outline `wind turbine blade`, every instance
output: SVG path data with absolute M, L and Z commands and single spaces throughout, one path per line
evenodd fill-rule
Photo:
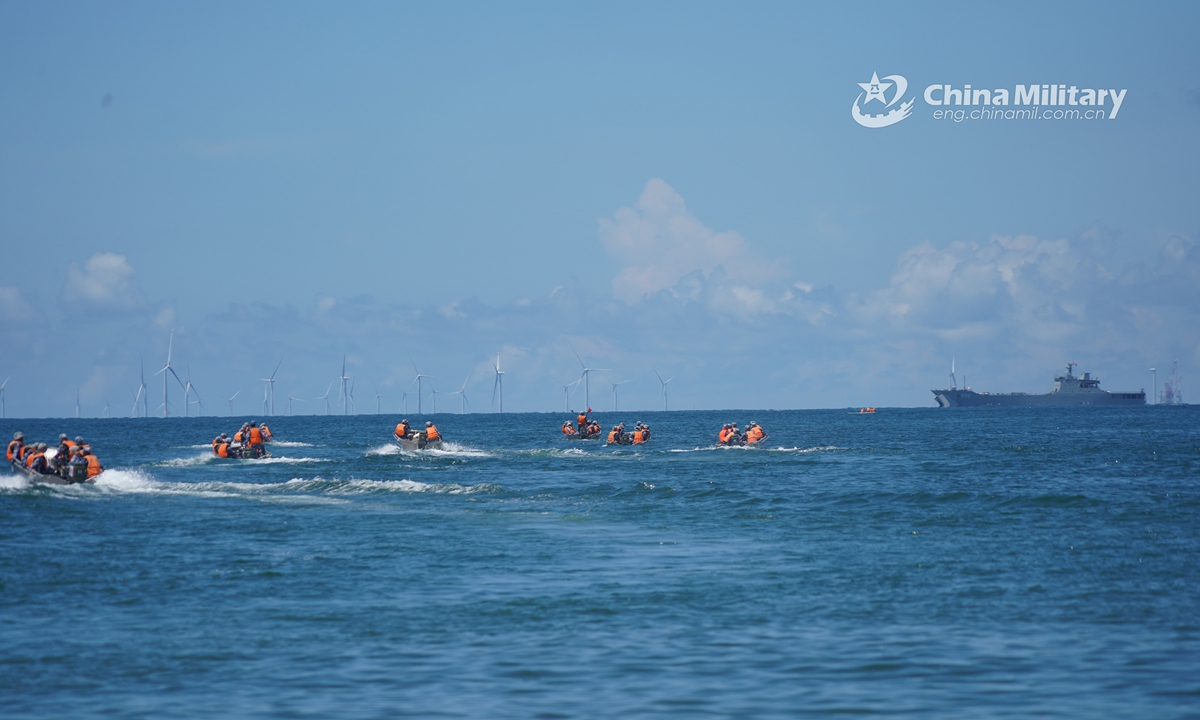
M 282 363 L 282 356 L 281 359 L 272 373 L 269 379 L 272 380 L 275 376 L 278 370 Z
M 173 368 L 168 367 L 166 369 L 170 370 L 171 375 L 174 376 L 177 381 L 181 387 L 185 387 L 183 382 L 176 373 Z
M 663 383 L 663 381 L 660 374 L 658 374 L 656 370 L 653 370 L 654 373 L 660 382 L 661 383 Z
M 582 367 L 586 369 L 586 365 L 570 343 L 569 342 L 569 347 L 570 347 L 580 363 Z

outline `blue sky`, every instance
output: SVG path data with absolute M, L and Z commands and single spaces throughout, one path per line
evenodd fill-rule
M 490 356 L 504 354 L 508 410 L 553 410 L 578 371 L 572 347 L 620 381 L 623 405 L 650 408 L 660 403 L 653 368 L 670 377 L 676 407 L 811 407 L 932 404 L 929 387 L 943 384 L 951 355 L 977 389 L 1043 391 L 1058 365 L 1075 359 L 1112 389 L 1149 387 L 1149 369 L 1178 359 L 1185 376 L 1200 363 L 1200 260 L 1195 159 L 1200 156 L 1200 50 L 1194 42 L 1200 11 L 1194 4 L 925 5 L 687 3 L 572 4 L 0 4 L 0 374 L 9 415 L 73 415 L 77 389 L 84 414 L 128 413 L 139 357 L 157 371 L 174 329 L 176 368 L 189 368 L 211 414 L 239 389 L 238 413 L 258 410 L 262 377 L 283 357 L 277 395 L 302 397 L 309 412 L 348 354 L 359 411 L 374 407 L 375 387 L 394 411 L 413 374 L 409 353 L 445 392 L 464 382 L 475 409 L 488 408 Z M 1011 88 L 1018 83 L 1058 83 L 1128 90 L 1118 118 L 1096 122 L 936 121 L 919 95 L 931 83 Z M 913 116 L 890 128 L 866 129 L 853 122 L 849 107 L 873 72 L 904 75 L 917 99 Z

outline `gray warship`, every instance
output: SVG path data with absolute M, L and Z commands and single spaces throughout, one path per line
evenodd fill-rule
M 958 389 L 951 371 L 951 388 L 932 391 L 939 406 L 944 408 L 955 407 L 997 406 L 1024 407 L 1099 405 L 1107 406 L 1122 405 L 1145 405 L 1145 392 L 1109 392 L 1099 388 L 1100 381 L 1086 372 L 1079 378 L 1072 373 L 1077 363 L 1067 363 L 1065 375 L 1055 376 L 1053 389 L 1047 394 L 975 392 L 969 388 Z

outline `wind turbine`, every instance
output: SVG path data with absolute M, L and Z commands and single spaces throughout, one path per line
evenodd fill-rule
M 465 414 L 465 407 L 470 404 L 465 395 L 465 386 L 469 379 L 469 375 L 468 378 L 463 380 L 465 381 L 459 391 L 455 391 L 447 394 L 459 394 L 461 399 L 460 408 L 460 414 Z
M 569 389 L 577 387 L 582 380 L 582 378 L 571 383 L 566 384 L 562 384 L 564 391 L 564 412 L 570 412 L 569 403 L 570 394 L 573 394 L 573 391 L 569 391 Z
M 227 400 L 229 407 L 229 411 L 230 417 L 234 415 L 232 404 L 233 400 L 240 394 L 240 389 L 234 393 L 231 397 L 227 398 Z
M 0 384 L 0 418 L 6 417 L 5 394 L 5 388 L 10 377 L 6 377 L 4 383 Z
M 408 415 L 407 400 L 408 392 L 402 392 L 402 410 L 403 414 Z
M 618 401 L 618 395 L 617 388 L 622 385 L 632 381 L 630 380 L 623 381 L 619 383 L 615 383 L 606 377 L 605 379 L 612 385 L 614 394 L 614 411 L 619 410 Z
M 377 388 L 378 387 L 374 388 L 375 392 L 375 398 L 377 402 L 377 414 L 381 414 L 381 400 L 384 396 L 379 393 Z
M 347 397 L 350 409 L 351 414 L 354 414 L 356 411 L 356 406 L 354 400 L 353 390 L 354 390 L 355 381 L 352 377 L 350 387 L 348 391 Z
M 197 391 L 195 391 L 190 379 L 190 364 L 187 370 L 187 381 L 185 385 L 185 417 L 189 416 L 189 408 L 191 403 L 190 398 L 191 394 L 195 393 L 198 404 L 200 400 L 200 397 Z
M 668 379 L 664 381 L 655 369 L 655 374 L 661 385 L 660 393 L 664 400 L 664 411 L 669 410 L 669 406 L 667 388 L 667 384 L 672 381 L 674 377 Z
M 955 370 L 955 358 L 956 357 L 952 356 L 952 367 L 949 375 L 951 383 L 951 390 L 957 389 L 956 383 Z
M 182 387 L 183 383 L 171 366 L 171 358 L 173 343 L 173 330 L 170 336 L 167 359 L 165 365 L 154 375 L 163 374 L 164 392 L 163 390 L 164 401 L 162 406 L 164 419 L 169 416 L 168 375 L 173 376 Z
M 326 394 L 317 398 L 324 401 L 326 410 L 327 417 L 330 413 L 328 398 L 329 393 L 331 390 L 333 382 L 331 382 L 327 388 Z
M 435 389 L 431 390 L 432 407 L 433 405 L 432 411 L 435 415 L 437 413 L 436 402 L 436 396 L 439 392 Z
M 77 388 L 77 398 L 75 408 L 75 417 L 78 418 L 80 417 L 80 392 Z
M 109 414 L 110 404 L 105 396 L 105 405 L 101 415 L 105 418 L 109 418 Z
M 500 353 L 497 353 L 495 367 L 495 376 L 492 402 L 492 406 L 496 407 L 497 397 L 499 400 L 499 412 L 503 414 L 503 398 L 502 377 L 504 372 L 500 370 Z
M 140 370 L 140 384 L 137 392 L 135 395 L 135 399 L 131 413 L 133 417 L 137 417 L 137 406 L 140 399 L 143 403 L 143 417 L 148 417 L 148 407 L 145 406 L 148 401 L 148 394 L 144 380 L 144 362 L 141 358 L 139 362 Z
M 343 408 L 343 415 L 348 415 L 349 405 L 346 381 L 351 378 L 345 374 L 346 357 L 344 353 L 342 370 L 339 379 L 340 384 L 339 401 Z
M 611 371 L 611 369 L 597 368 L 588 368 L 571 345 L 572 352 L 575 354 L 583 369 L 581 379 L 585 386 L 585 405 L 590 409 L 590 384 L 589 380 L 591 371 Z
M 295 401 L 303 402 L 303 399 L 294 397 L 289 394 L 287 406 L 287 411 L 289 416 L 293 415 L 292 414 L 292 402 Z
M 415 364 L 415 362 L 410 353 L 410 361 L 412 364 L 416 373 L 416 376 L 413 384 L 417 385 L 418 389 L 418 414 L 422 414 L 422 396 L 423 392 L 422 379 L 426 378 L 431 379 L 438 379 L 434 376 L 423 375 Z M 435 406 L 434 412 L 436 412 L 436 401 Z M 412 386 L 411 384 L 410 384 L 410 391 Z
M 269 388 L 269 394 L 270 398 L 269 405 L 269 410 L 268 414 L 272 416 L 274 415 L 274 397 L 273 388 L 275 380 L 275 376 L 282 362 L 282 356 L 281 359 L 277 365 L 277 366 L 269 378 L 260 378 L 260 380 L 267 383 Z

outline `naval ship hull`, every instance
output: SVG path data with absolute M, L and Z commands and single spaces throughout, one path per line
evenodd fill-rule
M 1145 391 L 1135 393 L 1099 391 L 1095 393 L 1053 393 L 1037 394 L 1015 393 L 993 393 L 951 389 L 949 390 L 934 390 L 935 399 L 940 407 L 971 407 L 994 406 L 1023 407 L 1082 406 L 1093 405 L 1104 406 L 1145 405 Z
M 951 374 L 952 388 L 932 391 L 940 407 L 973 407 L 994 406 L 1027 407 L 1076 406 L 1117 406 L 1145 404 L 1145 392 L 1109 392 L 1099 388 L 1100 380 L 1085 372 L 1082 376 L 1076 376 L 1072 373 L 1076 363 L 1067 363 L 1065 374 L 1055 376 L 1053 389 L 1046 394 L 976 392 L 967 388 L 961 389 L 955 388 L 953 370 Z

